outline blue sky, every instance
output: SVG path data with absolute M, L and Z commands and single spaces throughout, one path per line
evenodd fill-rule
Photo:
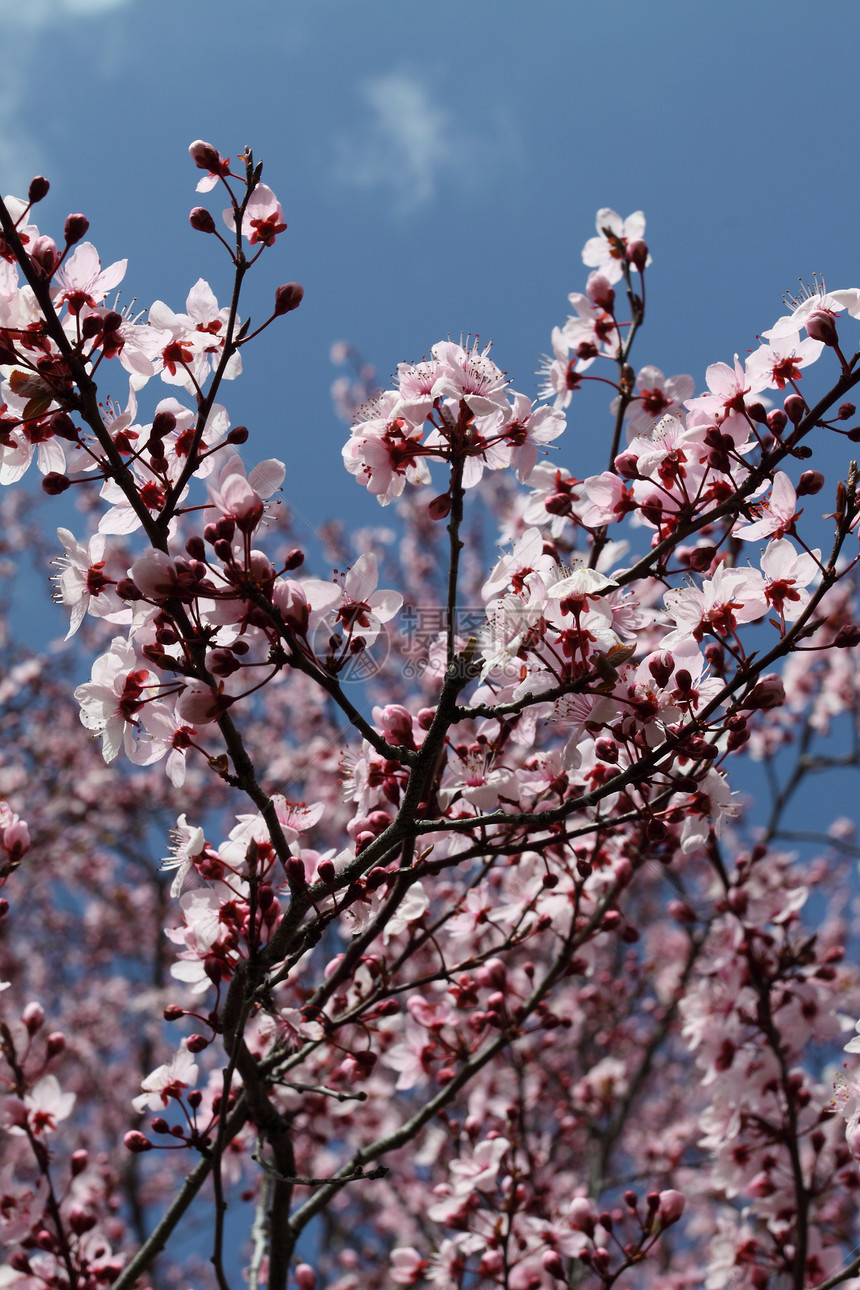
M 228 274 L 215 242 L 189 229 L 186 213 L 198 200 L 186 144 L 201 136 L 232 156 L 250 143 L 286 210 L 290 230 L 253 276 L 243 312 L 264 318 L 276 283 L 297 278 L 307 289 L 303 306 L 246 351 L 246 376 L 225 391 L 232 418 L 251 427 L 247 456 L 278 455 L 289 465 L 285 497 L 314 526 L 336 512 L 356 524 L 389 519 L 340 466 L 345 432 L 330 410 L 330 344 L 348 338 L 386 375 L 448 335 L 479 333 L 520 390 L 534 394 L 538 361 L 586 275 L 579 256 L 599 206 L 645 211 L 654 263 L 648 279 L 648 315 L 635 361 L 691 373 L 702 389 L 706 364 L 745 352 L 782 311 L 781 294 L 818 271 L 833 288 L 857 284 L 856 53 L 860 16 L 854 0 L 831 0 L 814 10 L 800 0 L 693 2 L 686 0 L 547 0 L 526 10 L 519 0 L 242 0 L 0 0 L 6 57 L 0 96 L 0 190 L 21 193 L 34 172 L 47 173 L 54 186 L 38 217 L 43 229 L 58 226 L 69 209 L 85 211 L 104 262 L 129 255 L 125 300 L 162 298 L 177 309 L 200 274 L 224 297 Z M 603 466 L 607 399 L 602 391 L 576 401 L 558 458 L 579 476 Z

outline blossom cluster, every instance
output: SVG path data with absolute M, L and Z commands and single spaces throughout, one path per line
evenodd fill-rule
M 245 459 L 250 435 L 218 400 L 253 336 L 237 312 L 244 276 L 286 231 L 285 212 L 248 152 L 237 165 L 197 140 L 198 193 L 227 193 L 221 228 L 204 205 L 190 211 L 191 227 L 221 243 L 233 277 L 226 308 L 201 278 L 177 313 L 160 300 L 138 316 L 110 304 L 127 263 L 102 268 L 82 215 L 69 215 L 58 243 L 32 223 L 48 181 L 0 205 L 0 483 L 16 483 L 35 461 L 46 495 L 97 496 L 84 537 L 61 525 L 57 594 L 69 613 L 66 649 L 96 658 L 74 693 L 74 720 L 97 738 L 72 769 L 28 728 L 20 694 L 69 740 L 69 697 L 49 667 L 18 670 L 3 698 L 23 756 L 55 776 L 20 812 L 0 802 L 3 881 L 32 883 L 50 930 L 87 908 L 99 1007 L 76 999 L 89 960 L 58 964 L 80 1033 L 41 1032 L 53 1006 L 49 951 L 4 991 L 2 1117 L 14 1144 L 0 1199 L 1 1285 L 132 1288 L 209 1177 L 215 1189 L 210 1275 L 226 1285 L 225 1194 L 254 1207 L 247 1276 L 272 1290 L 473 1284 L 528 1290 L 575 1284 L 645 1287 L 815 1285 L 840 1272 L 855 1280 L 860 1098 L 849 1074 L 835 1097 L 826 1069 L 860 1012 L 860 980 L 845 947 L 855 930 L 841 907 L 814 918 L 853 843 L 843 824 L 823 838 L 807 876 L 778 842 L 791 795 L 811 767 L 810 743 L 857 706 L 856 467 L 836 486 L 826 554 L 802 512 L 827 481 L 808 461 L 812 432 L 858 439 L 848 394 L 860 380 L 860 354 L 847 357 L 840 313 L 860 319 L 860 290 L 810 290 L 745 361 L 709 366 L 701 395 L 690 378 L 629 362 L 644 317 L 645 219 L 603 209 L 582 254 L 589 280 L 553 337 L 539 400 L 520 394 L 478 341 L 440 341 L 352 415 L 344 466 L 383 506 L 397 501 L 404 531 L 397 589 L 384 530 L 356 534 L 346 569 L 313 577 L 277 503 L 287 464 Z M 565 466 L 566 422 L 597 369 L 612 372 L 608 468 L 581 479 Z M 750 846 L 736 767 L 748 753 L 778 778 L 783 750 L 801 752 L 762 835 Z M 111 1156 L 57 1145 L 73 1125 L 101 1140 L 82 1112 L 94 1097 L 91 1069 L 108 1050 L 118 1078 L 103 1082 L 104 1135 L 125 1141 L 124 1169 Z M 464 511 L 470 489 L 499 520 L 506 548 L 489 572 L 467 542 Z M 138 786 L 176 822 L 159 870 L 151 867 Z M 411 668 L 406 612 L 436 614 L 424 666 Z M 115 1007 L 148 1020 L 139 1050 L 105 1020 Z M 0 790 L 24 804 L 28 778 L 2 751 Z M 807 369 L 824 358 L 835 363 L 831 390 L 805 397 Z M 301 287 L 279 286 L 268 326 L 301 304 Z M 193 410 L 170 394 L 139 410 L 150 380 L 183 390 Z M 374 656 L 368 683 L 347 692 L 351 666 Z M 124 387 L 119 404 L 96 397 L 109 374 Z M 460 607 L 477 606 L 475 630 L 460 632 Z M 171 1048 L 156 1018 L 183 1030 Z M 124 969 L 137 999 L 110 980 Z

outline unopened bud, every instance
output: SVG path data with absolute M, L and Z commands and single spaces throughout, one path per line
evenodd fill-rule
M 275 293 L 275 301 L 274 316 L 281 316 L 298 308 L 302 301 L 304 293 L 303 287 L 295 282 L 289 282 L 278 287 Z
M 50 186 L 48 179 L 40 175 L 32 178 L 28 192 L 28 202 L 32 205 L 41 201 L 48 193 Z
M 750 419 L 759 424 L 767 424 L 767 412 L 764 406 L 761 402 L 754 402 L 746 405 L 746 412 Z
M 767 414 L 767 424 L 772 433 L 777 436 L 781 434 L 787 423 L 787 418 L 785 413 L 780 409 L 774 409 Z
M 210 172 L 219 172 L 223 164 L 222 159 L 217 149 L 212 145 L 202 140 L 196 140 L 189 145 L 189 154 L 197 167 Z
M 685 1206 L 685 1198 L 681 1193 L 673 1189 L 669 1189 L 659 1193 L 658 1204 L 658 1211 L 664 1227 L 677 1222 L 683 1214 Z
M 815 309 L 808 316 L 805 323 L 808 336 L 812 339 L 821 342 L 830 347 L 838 347 L 838 334 L 832 313 L 825 309 Z
M 627 255 L 630 262 L 641 274 L 645 267 L 649 255 L 647 244 L 641 239 L 636 239 L 627 243 Z
M 298 1290 L 316 1290 L 317 1282 L 316 1274 L 313 1268 L 306 1263 L 300 1263 L 295 1270 L 295 1279 Z
M 116 592 L 120 599 L 128 601 L 137 601 L 143 599 L 143 594 L 136 585 L 131 578 L 126 577 L 118 581 L 116 585 Z
M 34 1035 L 43 1026 L 45 1019 L 45 1012 L 43 1006 L 37 1002 L 31 1002 L 24 1007 L 22 1014 L 21 1019 L 29 1034 Z
M 823 473 L 817 470 L 806 470 L 801 475 L 796 490 L 796 496 L 810 495 L 814 495 L 818 493 L 823 486 L 825 481 Z
M 231 429 L 227 436 L 227 442 L 234 445 L 240 445 L 245 443 L 250 435 L 247 427 L 242 424 Z
M 786 415 L 791 422 L 796 425 L 802 420 L 806 410 L 806 405 L 804 400 L 800 395 L 794 394 L 790 394 L 784 401 L 783 407 Z
M 65 1050 L 66 1044 L 66 1040 L 65 1035 L 60 1031 L 49 1033 L 46 1040 L 46 1057 L 50 1059 L 58 1055 Z
M 70 1160 L 70 1165 L 72 1176 L 75 1177 L 79 1175 L 87 1168 L 88 1162 L 88 1152 L 84 1149 L 79 1149 L 72 1153 Z
M 745 709 L 769 710 L 782 706 L 786 698 L 784 686 L 781 678 L 776 674 L 768 674 L 757 683 L 741 705 Z
M 152 1149 L 152 1143 L 141 1133 L 137 1131 L 131 1131 L 126 1133 L 123 1140 L 126 1147 L 131 1153 L 142 1153 Z
M 710 568 L 716 555 L 716 548 L 712 546 L 700 546 L 695 548 L 691 551 L 689 559 L 690 567 L 696 572 L 704 572 Z
M 215 234 L 216 228 L 214 219 L 210 212 L 205 207 L 199 206 L 192 209 L 189 214 L 189 221 L 191 225 L 196 231 L 200 231 L 207 234 Z
M 855 405 L 850 402 L 846 402 L 839 406 L 837 415 L 839 420 L 847 420 L 854 416 L 856 409 Z
M 428 514 L 430 518 L 436 520 L 446 518 L 450 512 L 451 504 L 451 499 L 449 495 L 445 494 L 432 499 L 428 506 Z
M 75 244 L 81 240 L 85 235 L 89 227 L 89 222 L 86 216 L 80 213 L 72 213 L 67 216 L 64 227 L 64 233 L 65 243 L 67 247 Z
M 200 1034 L 193 1034 L 187 1038 L 187 1050 L 193 1053 L 199 1053 L 209 1046 L 209 1040 L 204 1036 Z
M 615 300 L 615 291 L 608 279 L 596 269 L 589 275 L 586 285 L 586 293 L 590 301 L 594 304 L 608 312 L 612 312 Z
M 42 484 L 42 488 L 45 493 L 52 496 L 61 494 L 67 490 L 70 486 L 70 481 L 67 476 L 56 472 L 50 472 L 43 477 Z
M 853 624 L 844 624 L 838 631 L 833 644 L 838 648 L 851 648 L 860 643 L 860 626 Z

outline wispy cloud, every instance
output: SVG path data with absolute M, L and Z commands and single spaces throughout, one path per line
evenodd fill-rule
M 0 191 L 22 193 L 33 175 L 50 167 L 50 159 L 31 124 L 30 97 L 38 93 L 40 70 L 43 64 L 43 42 L 48 36 L 63 32 L 70 24 L 100 17 L 129 4 L 134 0 L 0 0 L 0 24 L 4 33 L 6 53 L 14 49 L 14 57 L 6 57 L 0 88 Z
M 407 213 L 428 204 L 446 182 L 459 183 L 511 149 L 511 131 L 500 123 L 481 131 L 465 130 L 450 111 L 435 101 L 427 84 L 418 77 L 397 71 L 364 80 L 358 89 L 364 104 L 364 116 L 349 132 L 340 134 L 335 141 L 334 179 L 341 184 L 370 193 L 377 192 L 399 213 Z

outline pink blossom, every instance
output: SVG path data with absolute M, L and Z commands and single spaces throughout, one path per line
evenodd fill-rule
M 585 265 L 599 270 L 612 285 L 623 277 L 628 243 L 643 240 L 646 221 L 642 211 L 637 211 L 623 219 L 611 208 L 601 208 L 597 213 L 596 219 L 597 237 L 590 238 L 583 249 L 582 258 Z M 652 263 L 649 255 L 645 265 Z
M 797 498 L 795 490 L 785 472 L 778 471 L 775 475 L 770 498 L 765 502 L 755 504 L 755 508 L 763 517 L 748 524 L 741 524 L 734 529 L 735 535 L 749 541 L 771 536 L 780 539 L 792 530 L 795 522 L 802 512 L 795 509 Z

